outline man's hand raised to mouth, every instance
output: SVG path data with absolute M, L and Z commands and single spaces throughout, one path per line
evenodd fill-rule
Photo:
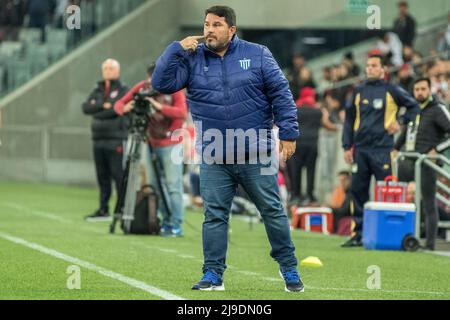
M 199 43 L 198 41 L 205 38 L 203 37 L 205 36 L 189 36 L 184 39 L 180 41 L 180 43 L 184 50 L 190 50 L 195 51 Z

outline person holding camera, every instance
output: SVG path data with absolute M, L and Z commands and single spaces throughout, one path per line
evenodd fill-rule
M 183 230 L 182 225 L 184 218 L 183 195 L 183 164 L 172 160 L 172 154 L 182 155 L 182 141 L 171 138 L 174 131 L 181 129 L 187 116 L 187 107 L 185 95 L 183 91 L 179 91 L 172 94 L 157 94 L 153 97 L 145 97 L 151 107 L 149 118 L 148 137 L 148 142 L 150 145 L 149 152 L 153 151 L 156 155 L 161 166 L 162 171 L 165 176 L 163 188 L 167 191 L 170 214 L 165 210 L 161 210 L 163 218 L 160 233 L 163 236 L 170 236 L 179 237 L 183 236 Z M 147 69 L 147 79 L 138 83 L 121 99 L 114 104 L 114 109 L 117 114 L 123 115 L 131 111 L 134 107 L 134 97 L 135 93 L 152 92 L 152 76 L 154 69 L 154 65 Z M 150 161 L 148 165 L 148 173 L 150 182 L 153 186 L 157 186 L 154 169 Z
M 114 180 L 117 193 L 121 187 L 123 172 L 123 151 L 128 133 L 128 122 L 126 118 L 120 117 L 115 113 L 112 107 L 116 101 L 126 94 L 129 88 L 121 83 L 119 79 L 120 75 L 120 65 L 116 60 L 108 59 L 102 65 L 102 72 L 103 80 L 99 82 L 82 106 L 83 113 L 92 117 L 92 138 L 94 143 L 93 150 L 97 180 L 100 190 L 100 208 L 92 214 L 86 217 L 88 221 L 109 219 L 109 211 L 108 204 L 111 194 L 111 180 Z

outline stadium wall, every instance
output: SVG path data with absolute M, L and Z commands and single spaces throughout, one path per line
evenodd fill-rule
M 26 84 L 0 100 L 1 124 L 0 139 L 2 143 L 0 150 L 0 179 L 9 180 L 49 182 L 86 185 L 95 183 L 95 173 L 92 158 L 92 146 L 90 130 L 90 119 L 82 113 L 81 105 L 101 77 L 101 62 L 110 57 L 117 59 L 122 64 L 122 80 L 130 86 L 145 77 L 146 67 L 157 58 L 167 44 L 178 37 L 178 16 L 177 1 L 152 0 L 145 3 L 119 21 L 84 44 Z

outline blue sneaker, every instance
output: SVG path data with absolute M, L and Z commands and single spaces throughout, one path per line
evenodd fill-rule
M 180 227 L 173 227 L 171 231 L 171 236 L 176 237 L 183 237 L 184 235 L 183 229 Z
M 224 291 L 225 289 L 222 278 L 218 276 L 218 275 L 211 271 L 206 271 L 203 276 L 201 280 L 192 287 L 192 290 L 211 291 Z
M 160 235 L 163 237 L 167 237 L 172 236 L 172 229 L 169 225 L 163 224 L 161 227 L 160 231 Z
M 279 273 L 282 278 L 285 282 L 285 291 L 288 292 L 304 292 L 304 286 L 302 282 L 296 269 L 294 268 L 284 272 L 280 270 Z

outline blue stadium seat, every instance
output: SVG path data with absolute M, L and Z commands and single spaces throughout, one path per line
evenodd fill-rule
M 29 61 L 15 57 L 13 57 L 8 61 L 7 68 L 7 80 L 8 90 L 11 90 L 23 84 L 30 79 L 31 73 Z
M 0 67 L 0 97 L 2 94 L 4 90 L 5 92 L 4 84 L 5 86 L 5 76 L 6 72 L 4 67 L 1 64 Z
M 39 44 L 41 41 L 41 30 L 37 28 L 22 28 L 19 33 L 18 40 L 26 45 L 29 44 Z
M 46 68 L 49 64 L 49 46 L 45 45 L 38 45 L 36 46 L 30 47 L 26 52 L 26 58 L 29 62 L 31 75 L 35 75 Z
M 17 41 L 5 41 L 0 44 L 0 56 L 6 56 L 8 57 L 20 54 L 23 47 L 22 43 Z

